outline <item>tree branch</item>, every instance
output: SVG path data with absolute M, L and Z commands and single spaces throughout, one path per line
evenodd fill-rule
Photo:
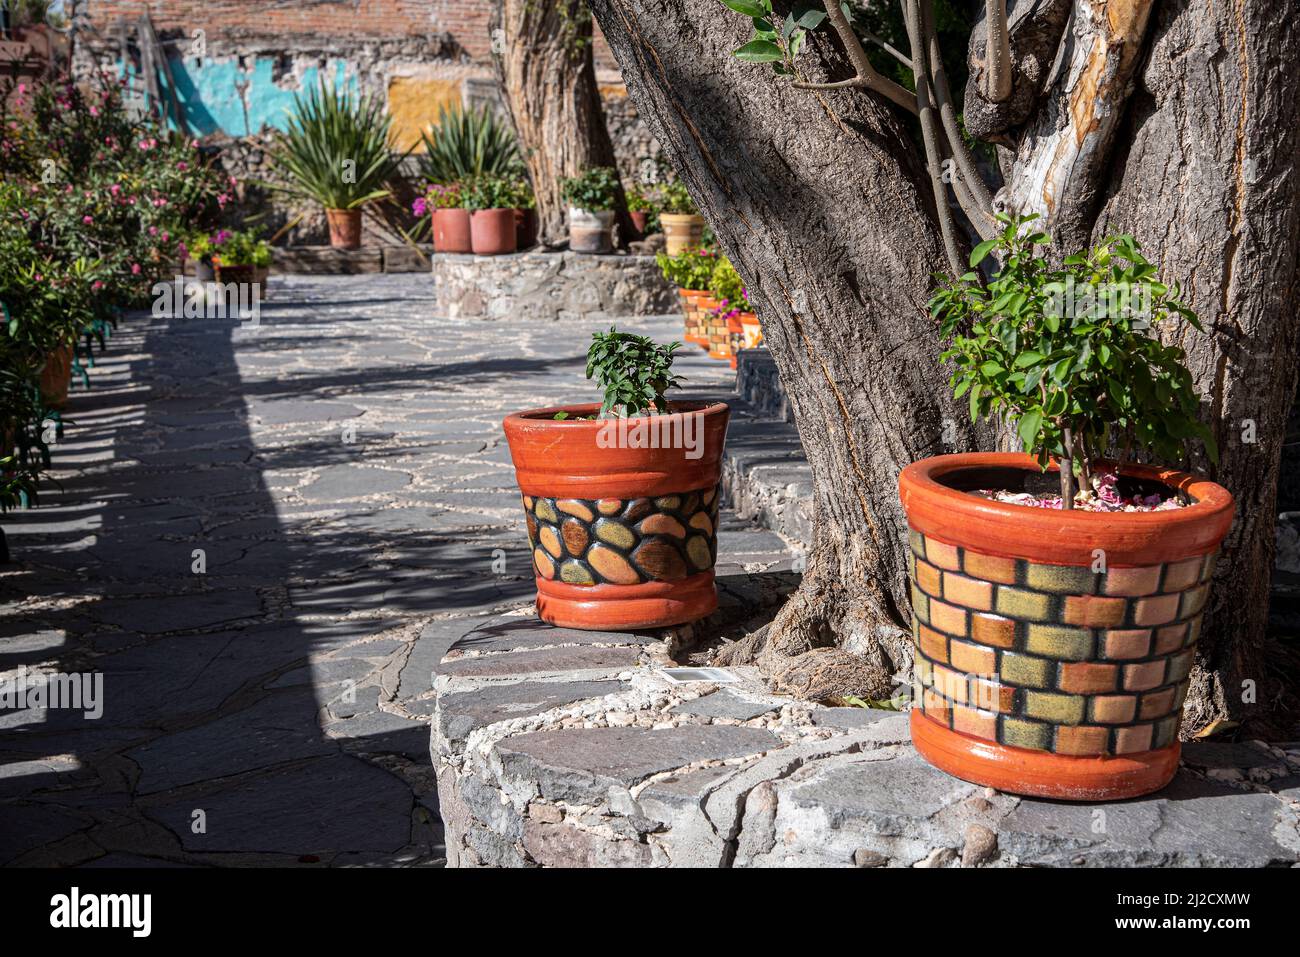
M 988 35 L 986 50 L 986 62 L 984 94 L 987 99 L 994 103 L 1005 101 L 1010 95 L 1012 88 L 1012 72 L 1006 4 L 1006 0 L 986 0 L 986 15 Z
M 837 89 L 849 87 L 864 87 L 885 97 L 900 106 L 915 114 L 917 110 L 916 99 L 905 88 L 877 73 L 871 64 L 865 50 L 840 6 L 839 0 L 823 0 L 829 20 L 839 36 L 844 46 L 855 71 L 855 77 L 849 80 L 832 83 L 817 83 L 795 82 L 795 87 L 801 89 Z

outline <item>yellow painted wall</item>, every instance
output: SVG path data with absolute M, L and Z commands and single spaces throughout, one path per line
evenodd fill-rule
M 419 147 L 421 133 L 437 124 L 440 107 L 458 111 L 462 105 L 461 81 L 457 79 L 397 76 L 390 79 L 388 90 L 388 106 L 393 119 L 393 134 L 396 146 L 400 149 Z

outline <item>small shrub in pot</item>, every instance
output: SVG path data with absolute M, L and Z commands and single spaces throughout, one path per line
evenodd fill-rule
M 481 176 L 465 184 L 462 190 L 463 202 L 471 217 L 471 247 L 475 255 L 496 255 L 513 252 L 517 249 L 516 218 L 516 187 L 511 180 L 490 176 Z
M 577 252 L 594 253 L 609 253 L 612 249 L 612 228 L 615 220 L 619 183 L 617 171 L 610 167 L 594 167 L 575 177 L 564 179 L 561 191 L 569 207 L 570 248 Z
M 656 254 L 656 260 L 665 278 L 677 287 L 684 315 L 686 341 L 708 349 L 708 340 L 705 328 L 705 302 L 712 303 L 709 287 L 711 277 L 718 258 L 713 250 L 702 247 L 690 247 L 675 255 L 669 255 L 665 250 Z
M 1233 519 L 1234 503 L 1228 491 L 1202 477 L 1157 463 L 1182 457 L 1185 444 L 1198 439 L 1215 456 L 1210 434 L 1195 416 L 1198 403 L 1180 349 L 1156 339 L 1153 327 L 1175 319 L 1198 323 L 1129 236 L 1116 237 L 1054 265 L 1036 252 L 1048 239 L 1026 221 L 1003 218 L 1004 232 L 975 248 L 971 272 L 944 284 L 930 304 L 949 341 L 955 393 L 967 397 L 972 416 L 999 415 L 1018 433 L 1027 452 L 945 455 L 912 463 L 899 478 L 909 528 L 915 667 L 912 732 L 917 749 L 933 764 L 967 780 L 1017 793 L 1073 800 L 1119 799 L 1148 793 L 1166 785 L 1177 768 L 1179 721 L 1218 548 Z M 1002 264 L 987 283 L 973 268 L 992 253 Z

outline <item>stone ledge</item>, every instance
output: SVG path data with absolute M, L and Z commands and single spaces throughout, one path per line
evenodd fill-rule
M 621 317 L 671 314 L 679 309 L 676 290 L 664 279 L 653 256 L 534 251 L 497 256 L 438 254 L 433 257 L 432 270 L 439 313 L 455 319 L 496 319 L 521 317 L 545 320 L 582 318 L 611 323 Z
M 273 247 L 273 274 L 336 275 L 427 272 L 433 249 L 425 244 L 417 250 L 405 245 L 397 246 L 366 246 L 356 250 L 337 249 L 329 246 Z
M 1189 744 L 1175 784 L 1156 796 L 1110 805 L 1068 804 L 1017 798 L 960 781 L 927 765 L 910 746 L 906 714 L 813 705 L 771 695 L 752 669 L 734 669 L 740 683 L 672 685 L 658 671 L 682 636 L 579 632 L 550 628 L 528 615 L 438 623 L 461 631 L 435 670 L 431 747 L 451 866 L 1259 866 L 1294 865 L 1300 858 L 1300 743 L 1277 749 L 1261 744 Z M 453 664 L 485 659 L 493 664 L 473 674 Z
M 730 400 L 732 414 L 723 461 L 722 481 L 725 502 L 743 519 L 752 519 L 762 526 L 779 533 L 796 546 L 806 547 L 812 542 L 813 486 L 811 469 L 806 461 L 798 433 L 792 422 L 774 418 L 742 396 Z

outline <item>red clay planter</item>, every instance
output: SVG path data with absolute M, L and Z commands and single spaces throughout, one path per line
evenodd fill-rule
M 995 502 L 965 493 L 978 488 L 1055 487 L 1055 472 L 1043 476 L 1032 456 L 1016 453 L 977 453 L 931 457 L 904 468 L 898 481 L 910 533 L 915 679 L 911 725 L 914 744 L 927 761 L 959 778 L 1014 793 L 1069 800 L 1115 800 L 1158 791 L 1175 774 L 1180 749 L 1177 732 L 1216 554 L 1234 516 L 1233 497 L 1221 486 L 1192 474 L 1145 466 L 1125 466 L 1122 476 L 1179 490 L 1194 501 L 1189 507 L 1161 512 L 1103 513 L 1033 508 Z
M 512 208 L 488 209 L 474 211 L 471 216 L 471 242 L 472 250 L 475 255 L 498 255 L 515 252 L 517 247 L 517 234 L 516 211 Z
M 597 404 L 529 410 L 506 417 L 504 426 L 523 499 L 534 563 L 539 617 L 557 626 L 598 630 L 624 630 L 665 627 L 704 618 L 717 608 L 714 572 L 721 458 L 729 416 L 727 405 L 679 402 L 670 415 L 626 419 L 574 420 L 600 412 Z M 554 420 L 561 410 L 576 418 Z
M 327 209 L 326 214 L 331 246 L 335 248 L 350 249 L 360 249 L 362 234 L 362 211 L 358 208 L 352 209 Z
M 441 208 L 435 210 L 432 217 L 433 233 L 433 241 L 435 252 L 464 254 L 472 251 L 470 211 L 462 208 Z

